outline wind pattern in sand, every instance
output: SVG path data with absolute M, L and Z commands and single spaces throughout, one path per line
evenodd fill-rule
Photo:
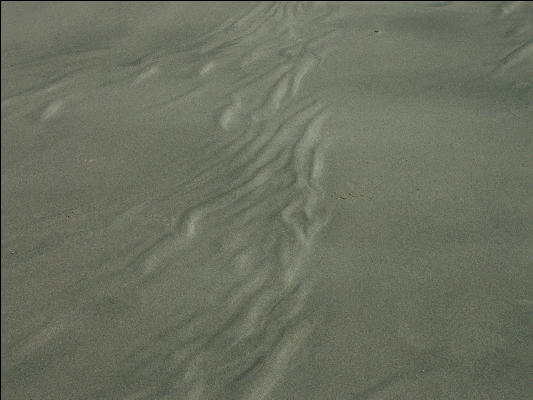
M 220 140 L 204 150 L 205 157 L 190 164 L 176 162 L 174 168 L 187 178 L 176 183 L 170 177 L 156 198 L 144 201 L 114 218 L 84 240 L 115 235 L 142 225 L 151 209 L 167 215 L 168 227 L 149 241 L 141 240 L 131 249 L 124 242 L 124 249 L 64 292 L 75 293 L 68 304 L 58 303 L 26 321 L 25 326 L 35 333 L 25 337 L 5 338 L 9 345 L 5 376 L 15 376 L 20 367 L 49 354 L 49 361 L 58 360 L 49 350 L 63 344 L 68 351 L 101 347 L 117 341 L 123 344 L 113 354 L 113 367 L 108 367 L 114 377 L 93 390 L 91 397 L 134 399 L 265 399 L 289 368 L 317 321 L 307 302 L 314 285 L 308 264 L 314 237 L 329 219 L 320 182 L 324 166 L 325 136 L 322 126 L 329 116 L 328 107 L 321 99 L 302 96 L 305 79 L 326 55 L 326 42 L 335 36 L 329 23 L 336 10 L 330 4 L 290 2 L 284 3 L 256 3 L 240 16 L 193 43 L 175 48 L 169 45 L 127 62 L 118 62 L 109 48 L 59 56 L 6 67 L 30 69 L 37 65 L 58 62 L 67 69 L 48 82 L 3 99 L 2 108 L 21 109 L 31 100 L 43 106 L 24 115 L 33 124 L 44 126 L 68 111 L 71 103 L 107 93 L 142 93 L 162 74 L 176 74 L 181 93 L 158 88 L 158 101 L 143 101 L 149 116 L 166 120 L 184 118 L 179 110 L 193 99 L 221 90 L 209 104 L 215 105 L 205 117 L 215 119 Z M 184 287 L 182 274 L 194 275 L 192 287 Z M 12 161 L 11 165 L 28 161 L 27 157 Z M 80 239 L 85 233 L 74 231 Z
M 113 353 L 112 379 L 89 395 L 102 398 L 147 399 L 265 399 L 289 368 L 317 321 L 307 302 L 314 285 L 309 265 L 313 239 L 329 218 L 320 184 L 325 160 L 325 133 L 322 126 L 329 116 L 328 107 L 321 99 L 301 95 L 307 77 L 326 55 L 327 41 L 335 37 L 330 22 L 337 8 L 327 3 L 288 2 L 284 3 L 255 3 L 234 19 L 192 43 L 175 48 L 171 44 L 125 63 L 109 49 L 67 54 L 6 68 L 30 68 L 42 64 L 58 62 L 67 69 L 44 85 L 2 99 L 2 108 L 21 109 L 31 100 L 43 106 L 26 114 L 35 125 L 44 126 L 69 110 L 69 103 L 110 93 L 143 95 L 161 74 L 175 74 L 181 92 L 176 94 L 172 87 L 157 88 L 158 99 L 141 99 L 150 118 L 187 123 L 187 116 L 179 110 L 196 98 L 213 106 L 205 117 L 213 119 L 219 139 L 204 149 L 204 158 L 170 166 L 187 178 L 176 183 L 171 170 L 157 197 L 143 202 L 116 216 L 84 241 L 137 229 L 154 209 L 167 217 L 168 227 L 150 240 L 141 240 L 112 257 L 65 292 L 73 293 L 69 304 L 56 304 L 24 323 L 34 335 L 6 339 L 9 345 L 5 376 L 16 376 L 18 369 L 63 343 L 69 348 L 99 348 L 118 339 L 121 350 Z M 184 288 L 182 276 L 188 273 L 193 284 Z
M 239 70 L 255 69 L 226 97 L 231 101 L 217 112 L 221 133 L 232 138 L 199 163 L 192 178 L 179 186 L 184 190 L 199 185 L 212 184 L 212 176 L 219 180 L 218 189 L 194 204 L 176 219 L 171 233 L 147 253 L 141 265 L 143 282 L 150 281 L 172 268 L 189 246 L 197 247 L 198 242 L 220 243 L 215 258 L 222 259 L 228 284 L 216 298 L 215 304 L 169 326 L 130 353 L 125 362 L 131 366 L 132 380 L 138 382 L 157 377 L 157 381 L 143 383 L 149 387 L 129 398 L 194 399 L 262 399 L 268 396 L 313 328 L 313 313 L 306 308 L 306 300 L 312 288 L 312 280 L 305 263 L 315 235 L 327 221 L 320 181 L 324 161 L 323 124 L 328 116 L 327 106 L 318 99 L 303 99 L 298 95 L 306 77 L 324 56 L 322 44 L 329 34 L 326 21 L 333 11 L 330 5 L 291 3 L 256 4 L 249 13 L 221 28 L 202 44 L 184 51 L 207 59 L 198 74 L 206 79 L 229 66 Z M 305 26 L 322 25 L 322 34 L 306 37 Z M 161 106 L 166 109 L 173 106 L 174 100 Z

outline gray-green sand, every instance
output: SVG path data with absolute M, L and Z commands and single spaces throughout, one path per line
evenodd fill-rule
M 103 399 L 108 400 L 389 400 L 530 400 L 533 396 L 533 8 L 530 2 L 14 2 L 1 3 L 1 106 L 2 398 L 13 400 Z

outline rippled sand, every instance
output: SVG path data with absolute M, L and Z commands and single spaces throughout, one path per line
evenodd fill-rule
M 341 399 L 529 399 L 533 397 L 533 6 L 527 2 L 305 2 L 47 3 L 3 2 L 1 79 L 2 299 L 2 396 L 8 399 L 238 400 Z

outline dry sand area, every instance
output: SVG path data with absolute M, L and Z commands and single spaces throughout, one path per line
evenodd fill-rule
M 1 395 L 7 400 L 392 400 L 530 400 L 533 395 L 533 2 L 418 2 L 1 2 L 1 346 Z

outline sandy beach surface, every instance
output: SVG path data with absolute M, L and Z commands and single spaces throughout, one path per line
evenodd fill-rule
M 530 400 L 533 396 L 533 3 L 523 2 L 12 2 L 1 3 L 1 395 L 7 400 L 327 400 Z

